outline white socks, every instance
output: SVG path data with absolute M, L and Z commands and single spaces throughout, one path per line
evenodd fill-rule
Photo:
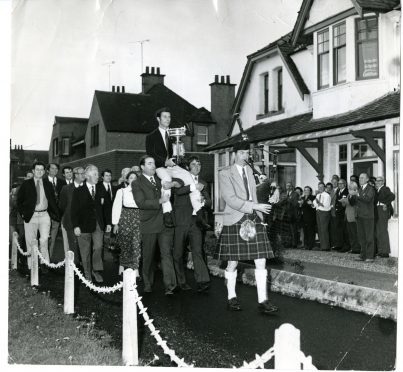
M 267 270 L 265 269 L 255 269 L 255 276 L 257 289 L 258 297 L 258 302 L 261 303 L 267 300 Z
M 230 299 L 236 297 L 235 287 L 236 287 L 237 270 L 233 271 L 235 272 L 230 272 L 226 270 L 225 269 L 224 275 L 227 281 L 228 299 Z

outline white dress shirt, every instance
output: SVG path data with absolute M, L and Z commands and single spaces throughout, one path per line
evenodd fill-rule
M 92 189 L 94 186 L 94 195 L 96 195 L 96 187 L 95 183 L 94 185 L 89 184 L 91 183 L 86 182 L 86 184 L 91 196 L 92 196 Z
M 159 127 L 159 130 L 163 139 L 163 141 L 165 145 L 166 148 L 168 148 L 168 144 L 166 142 L 166 138 L 165 133 L 167 133 L 169 135 L 168 131 Z
M 325 211 L 330 211 L 331 209 L 331 196 L 325 191 L 323 192 L 318 194 L 315 199 L 313 203 L 313 204 L 316 209 L 316 210 Z M 323 206 L 318 204 L 318 201 L 323 204 Z
M 109 190 L 111 199 L 113 198 L 112 191 L 112 187 L 110 183 L 103 182 L 104 187 L 107 192 L 108 192 L 108 187 L 109 185 Z
M 53 177 L 48 176 L 49 181 L 53 184 L 51 185 L 55 185 L 56 187 L 57 183 L 57 177 L 51 178 Z
M 252 196 L 249 183 L 248 175 L 246 170 L 245 168 L 245 173 L 248 185 L 249 199 L 250 200 L 252 200 Z M 240 175 L 242 180 L 243 180 L 243 169 L 246 167 L 243 167 L 237 164 L 235 164 L 238 171 Z
M 112 224 L 114 225 L 118 224 L 120 219 L 122 208 L 122 207 L 133 208 L 138 208 L 134 200 L 131 185 L 128 185 L 127 187 L 119 189 L 116 194 L 112 209 Z

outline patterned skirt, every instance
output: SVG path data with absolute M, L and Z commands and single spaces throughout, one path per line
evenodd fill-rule
M 242 260 L 250 260 L 264 258 L 273 258 L 274 256 L 273 252 L 268 239 L 266 226 L 262 224 L 260 218 L 255 213 L 252 215 L 244 215 L 240 221 L 233 225 L 229 226 L 224 226 L 218 240 L 217 251 L 214 257 L 223 260 L 237 261 Z M 248 241 L 242 239 L 239 234 L 242 222 L 249 218 L 256 223 L 256 236 Z
M 123 206 L 119 222 L 119 229 L 116 238 L 116 243 L 121 250 L 120 257 L 120 265 L 126 268 L 138 269 L 141 255 L 141 242 L 139 226 L 139 209 L 135 208 L 124 208 Z

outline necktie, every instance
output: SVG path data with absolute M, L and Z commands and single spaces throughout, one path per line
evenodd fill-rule
M 108 184 L 108 191 L 107 189 L 109 196 L 110 194 L 110 196 L 112 200 L 112 195 L 110 187 L 110 184 Z
M 150 181 L 154 187 L 157 187 L 156 183 L 153 177 L 151 175 L 150 180 Z
M 167 150 L 168 150 L 169 138 L 168 133 L 169 132 L 165 131 L 165 145 Z
M 198 176 L 195 176 L 195 182 L 198 183 Z
M 40 180 L 37 180 L 36 187 L 37 198 L 36 201 L 36 205 L 40 204 L 40 197 L 41 199 L 40 190 Z
M 96 187 L 92 186 L 91 195 L 93 200 L 95 200 L 95 188 Z
M 249 200 L 250 197 L 249 192 L 248 182 L 244 166 L 242 169 L 242 175 L 244 184 L 246 191 L 247 196 L 247 200 Z

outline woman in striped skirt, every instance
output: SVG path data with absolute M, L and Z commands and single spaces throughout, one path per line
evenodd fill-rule
M 136 276 L 138 276 L 138 271 L 141 252 L 141 241 L 139 227 L 139 210 L 134 200 L 131 185 L 132 183 L 137 177 L 133 170 L 126 175 L 126 181 L 128 185 L 126 187 L 118 189 L 113 205 L 112 212 L 113 233 L 117 234 L 116 239 L 116 243 L 121 250 L 120 257 L 120 273 L 123 269 L 130 268 L 136 270 Z
M 244 140 L 235 144 L 233 149 L 235 156 L 235 164 L 219 171 L 219 179 L 221 194 L 226 204 L 223 217 L 223 226 L 218 243 L 217 258 L 229 261 L 225 273 L 226 282 L 228 293 L 228 303 L 227 308 L 232 311 L 242 310 L 235 292 L 237 272 L 236 268 L 239 260 L 255 260 L 255 274 L 258 298 L 258 309 L 261 313 L 269 314 L 278 310 L 276 306 L 270 303 L 267 298 L 267 281 L 266 258 L 274 257 L 267 235 L 266 227 L 263 223 L 263 213 L 269 213 L 271 205 L 258 203 L 256 193 L 256 185 L 251 168 L 244 162 L 248 159 L 250 146 L 249 142 Z M 249 221 L 253 221 L 255 228 L 245 228 Z

